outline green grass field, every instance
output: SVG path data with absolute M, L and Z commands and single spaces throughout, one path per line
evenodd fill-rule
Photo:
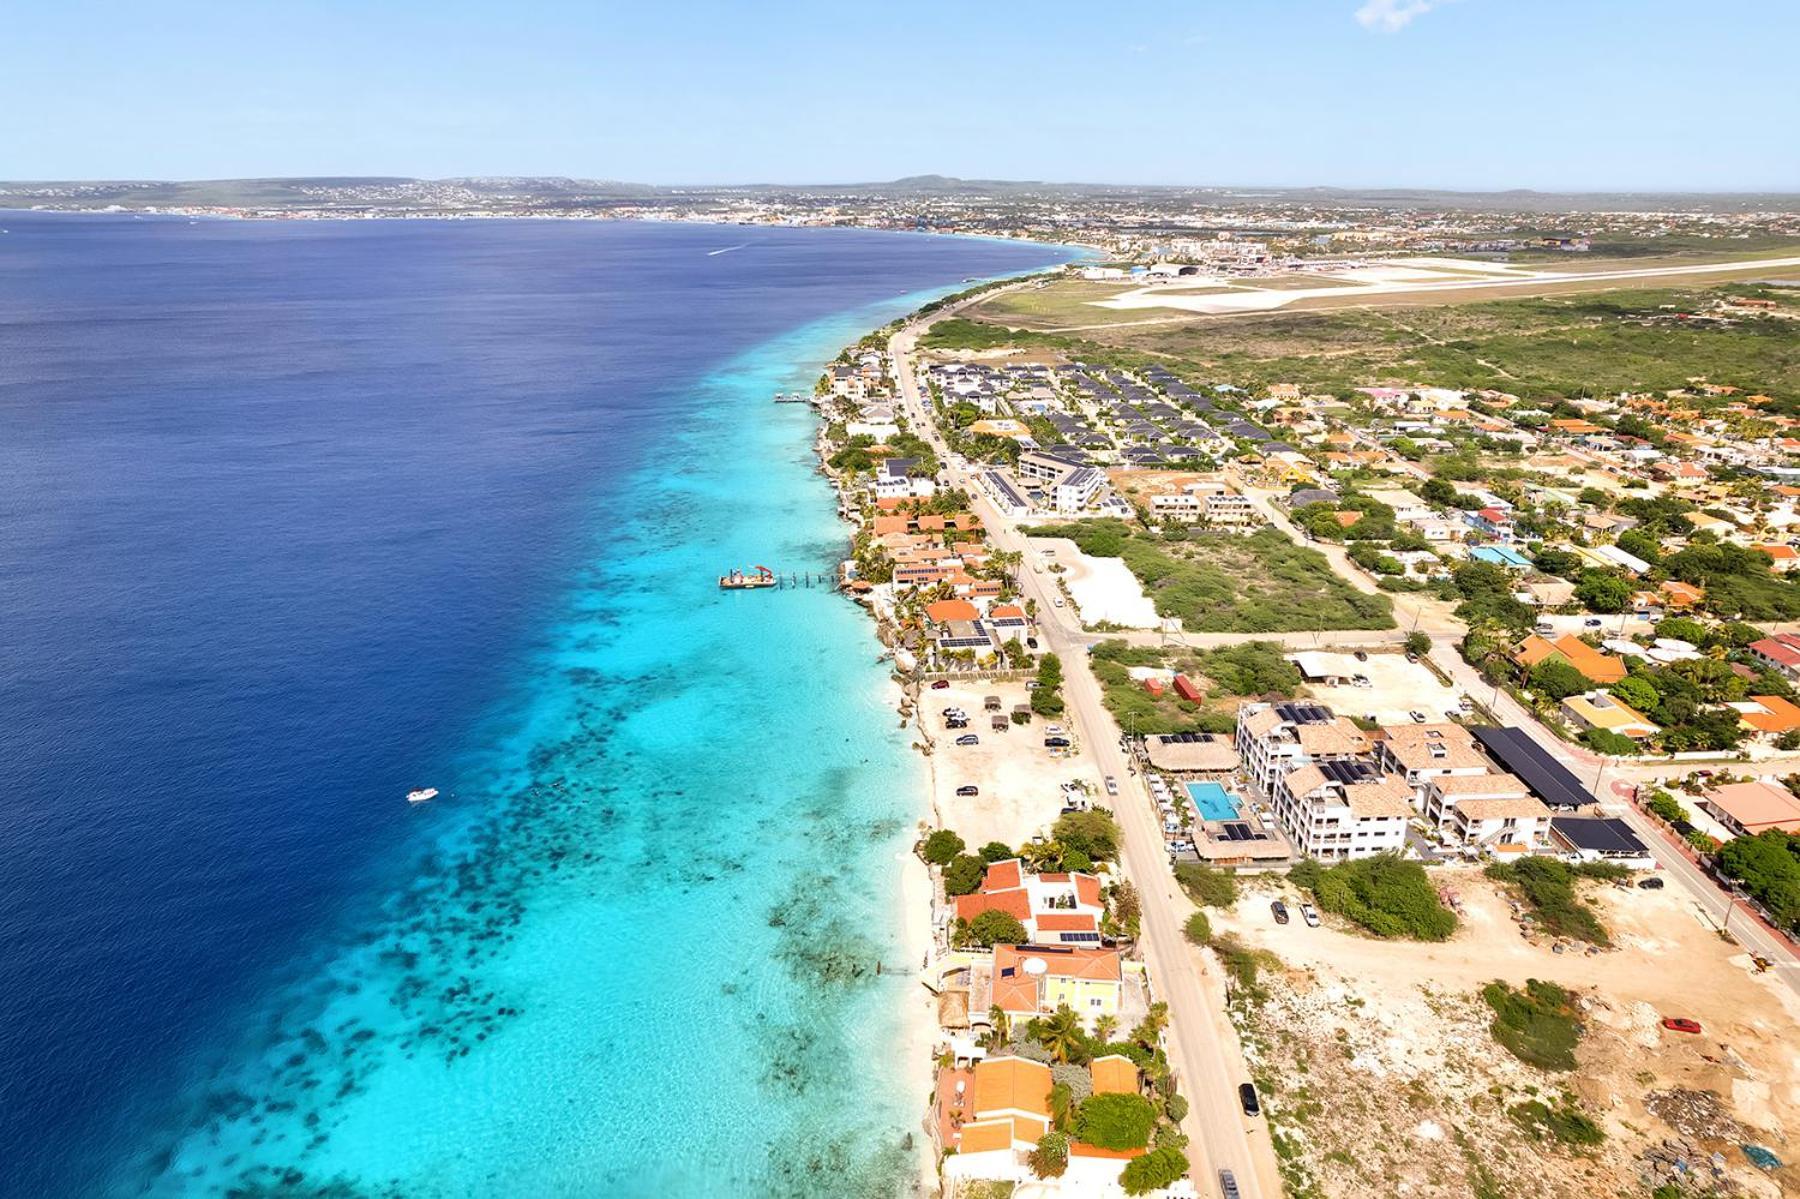
M 996 326 L 963 320 L 934 328 L 926 344 L 952 348 L 988 348 L 1016 344 L 1126 365 L 1158 361 L 1205 380 L 1253 387 L 1286 380 L 1318 392 L 1388 382 L 1464 387 L 1492 387 L 1529 397 L 1682 387 L 1695 377 L 1800 400 L 1800 321 L 1746 316 L 1730 327 L 1687 325 L 1664 319 L 1670 310 L 1699 311 L 1726 294 L 1768 295 L 1789 306 L 1789 294 L 1732 283 L 1721 287 L 1651 288 L 1449 305 L 1286 312 L 1229 318 L 1206 318 L 1089 330 L 1077 334 L 1011 333 Z
M 1277 530 L 1265 529 L 1247 537 L 1198 533 L 1190 538 L 1169 538 L 1138 531 L 1120 521 L 1093 520 L 1031 530 L 1033 536 L 1071 538 L 1089 555 L 1120 558 L 1139 580 L 1160 615 L 1178 617 L 1186 630 L 1196 632 L 1250 633 L 1377 629 L 1394 628 L 1391 602 L 1386 595 L 1369 595 L 1350 587 L 1318 552 L 1295 544 Z

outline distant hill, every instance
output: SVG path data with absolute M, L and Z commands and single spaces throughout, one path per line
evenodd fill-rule
M 1279 188 L 1102 184 L 961 178 L 925 173 L 884 182 L 820 184 L 723 184 L 674 187 L 610 180 L 587 180 L 556 176 L 473 176 L 431 180 L 394 176 L 340 176 L 173 181 L 118 180 L 0 182 L 0 205 L 45 203 L 61 207 L 180 207 L 445 209 L 495 202 L 550 206 L 706 199 L 710 196 L 824 196 L 1009 200 L 1066 198 L 1175 199 L 1227 208 L 1284 204 L 1307 206 L 1545 213 L 1606 210 L 1800 211 L 1800 195 L 1788 193 L 1553 193 L 1524 190 L 1478 192 L 1426 189 Z

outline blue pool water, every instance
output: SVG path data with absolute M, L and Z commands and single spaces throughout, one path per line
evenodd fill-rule
M 714 579 L 731 565 L 829 570 L 845 540 L 810 454 L 811 414 L 770 394 L 806 385 L 844 341 L 965 278 L 1035 267 L 1059 256 L 1047 247 L 876 233 L 593 223 L 236 223 L 5 213 L 0 250 L 0 1005 L 0 1195 L 554 1196 L 886 1193 L 902 1178 L 921 1099 L 897 1084 L 897 1002 L 917 981 L 894 973 L 896 861 L 919 814 L 916 768 L 864 615 L 825 591 L 720 594 Z M 414 808 L 402 796 L 423 784 L 444 795 Z
M 1230 793 L 1219 783 L 1209 781 L 1184 783 L 1184 787 L 1201 819 L 1207 821 L 1222 821 L 1241 819 L 1241 800 Z

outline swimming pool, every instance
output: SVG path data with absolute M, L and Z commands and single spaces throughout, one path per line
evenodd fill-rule
M 1242 818 L 1241 800 L 1227 791 L 1218 782 L 1187 782 L 1184 786 L 1201 819 L 1207 821 L 1237 820 Z

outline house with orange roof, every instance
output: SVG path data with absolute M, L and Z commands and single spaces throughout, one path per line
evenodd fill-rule
M 1089 1026 L 1098 1015 L 1118 1016 L 1123 992 L 1123 973 L 1119 952 L 1111 949 L 1034 945 L 996 945 L 993 952 L 991 1002 L 1009 1015 L 1028 1018 L 1053 1012 L 1060 1006 L 1068 1006 Z
M 1770 695 L 1748 696 L 1745 700 L 1726 705 L 1739 712 L 1741 721 L 1755 739 L 1771 741 L 1788 733 L 1800 731 L 1800 707 L 1782 697 Z
M 1796 551 L 1792 546 L 1780 543 L 1753 544 L 1751 548 L 1766 555 L 1770 559 L 1771 569 L 1774 573 L 1786 574 L 1800 566 L 1800 551 Z
M 1030 1175 L 1024 1158 L 1051 1128 L 1050 1094 L 1053 1079 L 1049 1065 L 1017 1057 L 981 1059 L 970 1070 L 940 1073 L 937 1130 L 944 1149 L 956 1149 L 942 1160 L 946 1179 L 1022 1180 Z
M 954 897 L 954 918 L 969 922 L 986 910 L 1002 910 L 1021 922 L 1032 944 L 1098 946 L 1103 938 L 1099 926 L 1106 913 L 1100 880 L 1096 876 L 1081 872 L 1036 874 L 1027 870 L 1018 858 L 989 864 L 980 888 L 972 894 Z
M 962 599 L 944 599 L 927 605 L 926 612 L 927 618 L 935 623 L 947 623 L 953 621 L 973 621 L 979 619 L 980 613 L 973 603 Z
M 1607 686 L 1624 678 L 1627 672 L 1623 661 L 1590 646 L 1573 635 L 1564 635 L 1552 642 L 1534 634 L 1526 637 L 1513 657 L 1514 662 L 1527 672 L 1545 660 L 1559 659 L 1572 666 L 1591 682 Z
M 1736 836 L 1753 836 L 1774 828 L 1789 833 L 1800 833 L 1800 800 L 1785 788 L 1762 780 L 1718 786 L 1702 794 L 1701 806 Z

